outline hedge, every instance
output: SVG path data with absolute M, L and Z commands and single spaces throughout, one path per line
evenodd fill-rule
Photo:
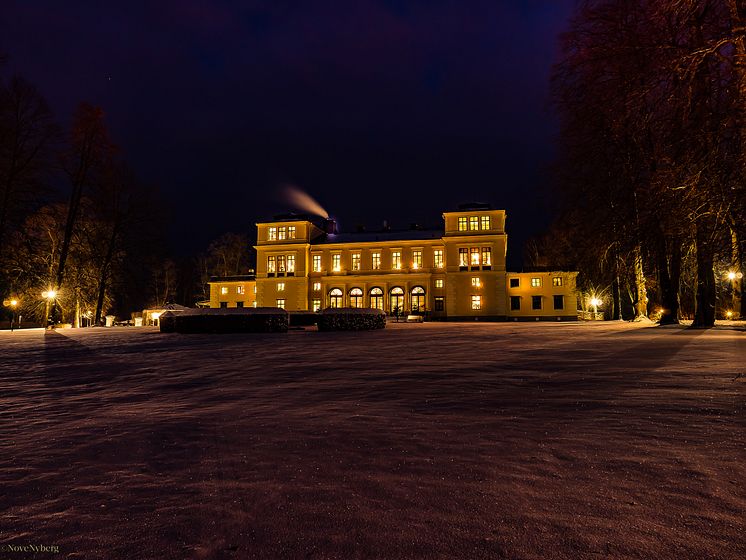
M 322 311 L 318 318 L 318 331 L 351 331 L 372 330 L 385 328 L 386 324 L 386 317 L 383 311 L 376 309 L 346 308 L 330 308 Z
M 288 314 L 285 310 L 278 308 L 232 308 L 230 309 L 190 309 L 182 311 L 166 311 L 159 317 L 160 332 L 197 333 L 224 333 L 247 332 L 269 333 L 274 332 L 288 332 Z

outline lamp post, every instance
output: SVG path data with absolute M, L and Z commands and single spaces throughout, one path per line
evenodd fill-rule
M 19 302 L 16 298 L 11 298 L 11 299 L 3 301 L 3 305 L 10 308 L 12 313 L 11 316 L 10 329 L 13 333 L 16 314 L 16 310 L 18 306 Z
M 601 300 L 595 297 L 592 297 L 589 303 L 590 303 L 593 308 L 593 319 L 595 320 L 597 319 L 598 309 L 602 302 Z
M 734 314 L 737 315 L 737 297 L 739 290 L 739 284 L 743 277 L 743 273 L 741 272 L 729 271 L 727 274 L 727 279 L 731 281 L 732 301 L 732 312 L 728 318 L 731 318 Z
M 52 323 L 51 316 L 51 311 L 54 300 L 57 294 L 56 290 L 50 289 L 50 290 L 42 292 L 42 296 L 45 300 L 45 308 L 46 328 L 49 328 Z

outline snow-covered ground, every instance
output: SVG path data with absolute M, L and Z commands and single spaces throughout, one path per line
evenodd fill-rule
M 203 335 L 162 334 L 151 327 L 0 333 L 0 545 L 59 545 L 60 553 L 37 557 L 89 559 L 400 558 L 483 558 L 548 559 L 622 558 L 659 559 L 746 558 L 746 332 L 731 325 L 705 331 L 632 324 L 393 324 L 376 332 Z M 26 558 L 29 554 L 5 552 L 0 558 Z

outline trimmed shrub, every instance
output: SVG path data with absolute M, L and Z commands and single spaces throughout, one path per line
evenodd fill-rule
M 319 316 L 319 313 L 311 311 L 292 311 L 288 312 L 289 318 L 289 325 L 292 327 L 312 326 L 317 324 Z
M 285 310 L 278 308 L 233 308 L 229 309 L 192 309 L 176 312 L 168 311 L 162 314 L 159 321 L 161 332 L 196 333 L 225 333 L 248 332 L 264 333 L 287 332 L 288 328 L 288 315 Z
M 386 324 L 386 317 L 383 311 L 376 309 L 344 308 L 331 308 L 322 311 L 318 318 L 318 327 L 319 331 L 353 331 L 372 330 L 385 328 Z

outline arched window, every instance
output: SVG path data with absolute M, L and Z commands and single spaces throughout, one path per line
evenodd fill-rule
M 337 308 L 342 307 L 343 301 L 343 293 L 341 289 L 335 288 L 329 291 L 329 307 L 333 308 Z
M 400 315 L 404 313 L 404 290 L 400 287 L 395 287 L 390 290 L 390 312 L 395 315 Z
M 415 286 L 411 291 L 411 310 L 413 313 L 418 312 L 424 312 L 426 308 L 425 299 L 425 292 L 424 288 L 420 286 Z
M 383 310 L 384 308 L 383 290 L 379 287 L 375 287 L 370 290 L 370 306 L 371 308 Z
M 363 308 L 363 291 L 359 288 L 352 288 L 349 293 L 349 299 L 351 307 L 359 308 Z

